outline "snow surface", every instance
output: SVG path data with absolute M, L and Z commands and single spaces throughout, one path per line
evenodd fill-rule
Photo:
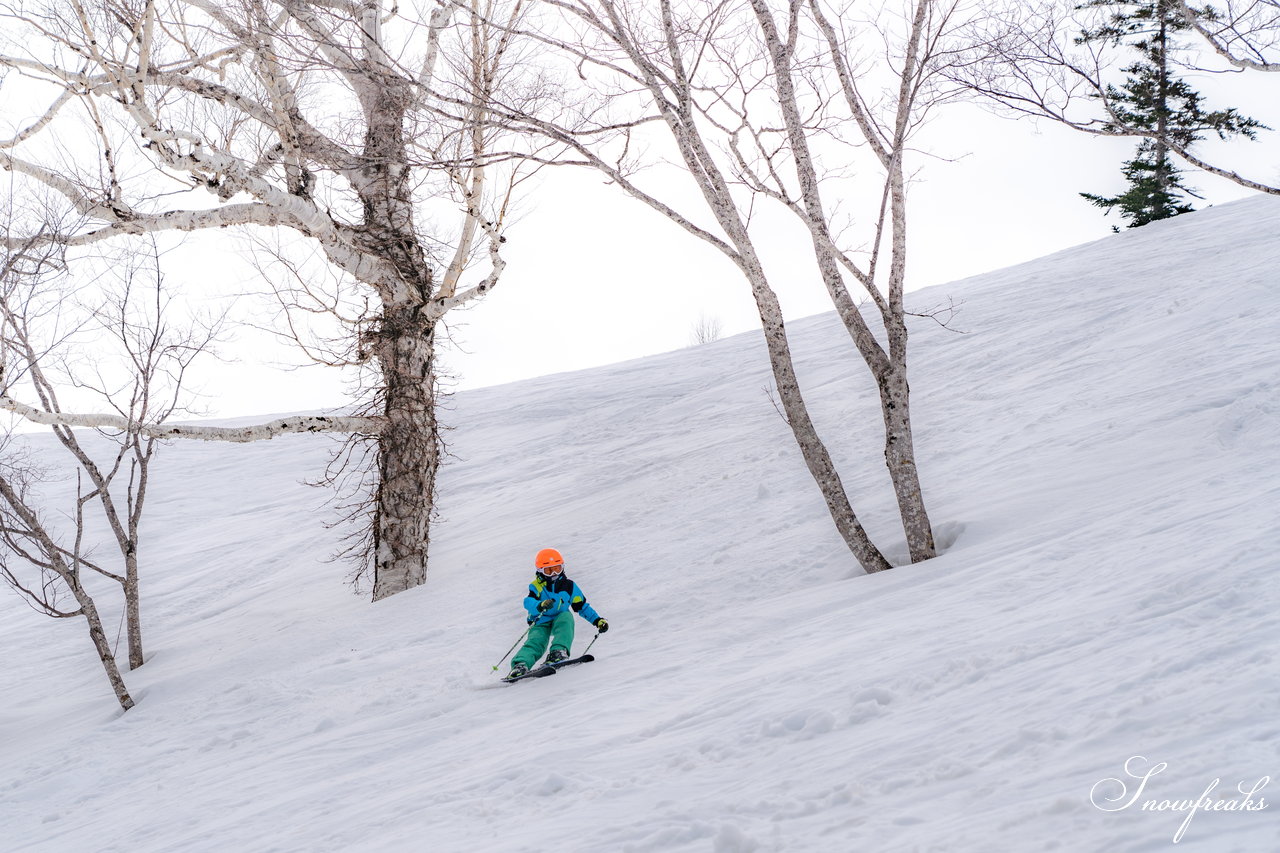
M 318 474 L 334 444 L 309 436 L 244 447 L 178 443 L 162 452 L 143 545 L 148 665 L 127 677 L 139 706 L 120 715 L 80 622 L 44 620 L 7 592 L 0 603 L 0 846 L 5 851 L 1120 851 L 1272 851 L 1280 849 L 1280 781 L 1259 792 L 1265 810 L 1197 812 L 1174 848 L 1186 812 L 1141 810 L 1142 801 L 1196 799 L 1215 778 L 1220 798 L 1280 773 L 1280 610 L 1275 555 L 1280 499 L 1280 199 L 1257 198 L 1157 223 L 1027 264 L 912 295 L 917 310 L 956 299 L 956 332 L 923 318 L 913 326 L 913 385 L 923 481 L 945 554 L 930 562 L 864 577 L 840 543 L 770 396 L 759 334 L 613 366 L 458 394 L 428 584 L 373 606 L 347 589 L 321 492 L 299 483 Z M 791 323 L 807 396 L 872 536 L 900 556 L 870 382 L 833 315 Z M 614 628 L 592 647 L 598 661 L 542 680 L 500 686 L 489 670 L 524 628 L 520 602 L 535 550 L 549 545 L 565 552 L 569 571 Z M 1136 794 L 1124 763 L 1139 771 L 1164 762 L 1131 809 L 1098 809 Z M 578 653 L 595 632 L 579 622 Z

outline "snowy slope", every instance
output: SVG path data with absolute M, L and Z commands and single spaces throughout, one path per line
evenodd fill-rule
M 914 294 L 919 310 L 953 297 L 962 307 L 953 332 L 921 319 L 913 330 L 918 443 L 931 512 L 947 551 L 935 561 L 863 577 L 839 542 L 767 391 L 768 375 L 758 334 L 605 368 L 459 394 L 429 584 L 373 606 L 344 588 L 320 492 L 297 484 L 316 475 L 332 445 L 304 436 L 248 447 L 177 445 L 164 451 L 145 542 L 149 665 L 127 677 L 140 705 L 119 716 L 81 626 L 44 621 L 7 593 L 0 603 L 0 849 L 7 851 L 1138 851 L 1169 849 L 1187 813 L 1141 811 L 1142 799 L 1195 799 L 1217 778 L 1221 798 L 1280 772 L 1280 601 L 1274 555 L 1280 500 L 1280 200 L 1259 198 L 1162 222 L 1000 272 Z M 808 397 L 870 531 L 891 553 L 902 549 L 879 456 L 875 394 L 832 315 L 791 324 Z M 569 571 L 615 628 L 593 646 L 599 661 L 540 681 L 496 688 L 488 670 L 524 628 L 520 600 L 535 550 L 549 545 L 566 552 Z M 1267 809 L 1195 813 L 1176 850 L 1280 850 L 1279 781 L 1255 795 Z M 1101 780 L 1125 777 L 1093 794 L 1122 804 L 1137 788 L 1123 766 L 1165 765 L 1133 807 L 1105 813 L 1089 800 Z M 582 623 L 578 651 L 594 633 Z

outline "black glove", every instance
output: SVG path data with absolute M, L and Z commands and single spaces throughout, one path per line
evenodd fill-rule
M 594 624 L 600 633 L 608 632 L 609 626 L 607 622 L 604 618 L 598 618 Z
M 555 606 L 555 599 L 544 599 L 539 603 L 537 608 L 539 612 L 545 612 Z

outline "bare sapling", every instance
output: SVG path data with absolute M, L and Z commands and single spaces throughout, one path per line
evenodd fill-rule
M 130 667 L 141 666 L 143 659 L 138 588 L 138 539 L 148 465 L 154 446 L 141 453 L 132 435 L 117 440 L 118 452 L 107 467 L 99 466 L 77 435 L 65 426 L 53 427 L 56 437 L 78 466 L 75 502 L 63 514 L 73 522 L 69 533 L 48 522 L 39 485 L 48 478 L 24 446 L 24 440 L 8 430 L 0 445 L 0 577 L 37 612 L 60 619 L 84 618 L 93 645 L 119 703 L 124 711 L 134 706 L 105 630 L 99 602 L 113 583 L 124 594 L 121 606 L 128 619 Z M 29 387 L 47 411 L 58 411 L 58 390 L 49 380 L 50 373 L 75 362 L 72 343 L 90 323 L 72 316 L 63 260 L 55 245 L 47 244 L 7 253 L 0 280 L 0 355 L 3 371 L 0 387 L 6 400 L 17 387 Z M 86 537 L 86 506 L 92 514 L 98 506 L 111 525 L 118 545 L 121 568 L 109 567 L 90 557 Z M 121 519 L 113 498 L 112 485 L 129 455 L 132 476 L 126 500 L 127 519 Z M 153 376 L 133 386 L 132 400 L 153 386 Z M 81 360 L 77 365 L 82 373 L 103 376 Z

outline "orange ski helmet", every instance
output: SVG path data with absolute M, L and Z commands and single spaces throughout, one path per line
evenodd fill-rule
M 546 548 L 538 552 L 535 558 L 535 564 L 538 574 L 548 577 L 562 574 L 564 561 L 562 555 L 555 549 Z

